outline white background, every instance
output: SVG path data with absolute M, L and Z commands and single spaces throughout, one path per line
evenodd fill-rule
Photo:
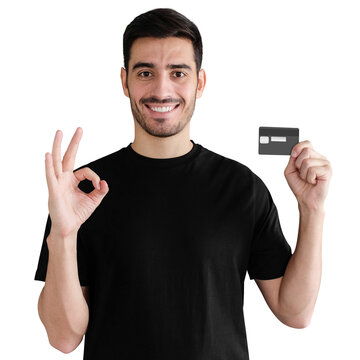
M 157 7 L 173 7 L 198 25 L 203 38 L 204 50 L 203 67 L 207 74 L 207 84 L 202 98 L 198 100 L 191 124 L 191 139 L 209 149 L 246 165 L 262 178 L 269 189 L 277 206 L 283 231 L 293 250 L 296 244 L 298 227 L 298 210 L 296 200 L 283 175 L 289 156 L 258 156 L 257 139 L 259 126 L 300 127 L 300 141 L 310 140 L 316 150 L 331 161 L 333 173 L 327 200 L 323 239 L 323 272 L 321 288 L 311 325 L 304 329 L 292 329 L 278 321 L 267 306 L 255 282 L 246 278 L 244 307 L 251 360 L 274 359 L 359 359 L 359 241 L 359 133 L 357 125 L 360 119 L 360 10 L 358 1 L 223 1 L 217 2 L 168 1 L 2 1 L 0 7 L 0 41 L 1 195 L 0 260 L 1 292 L 0 303 L 1 359 L 82 359 L 83 341 L 73 353 L 66 355 L 49 346 L 46 332 L 37 314 L 37 300 L 44 283 L 33 280 L 35 274 L 48 212 L 44 157 L 46 151 L 51 152 L 53 138 L 58 128 L 64 132 L 62 152 L 64 152 L 77 126 L 81 126 L 84 131 L 75 166 L 79 166 L 128 145 L 134 138 L 133 122 L 128 99 L 123 95 L 119 75 L 122 64 L 122 36 L 126 26 L 137 15 Z

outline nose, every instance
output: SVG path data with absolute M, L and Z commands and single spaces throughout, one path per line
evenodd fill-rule
M 173 84 L 170 78 L 170 75 L 166 72 L 159 72 L 156 76 L 155 80 L 152 83 L 152 92 L 153 96 L 159 98 L 159 99 L 163 99 L 171 97 L 174 97 Z

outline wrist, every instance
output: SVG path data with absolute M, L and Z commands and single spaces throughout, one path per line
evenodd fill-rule
M 76 251 L 77 239 L 77 232 L 67 235 L 61 235 L 58 233 L 54 231 L 50 231 L 50 232 L 46 240 L 47 242 L 48 247 L 49 251 L 54 251 L 58 250 L 65 251 L 67 250 L 72 251 Z
M 309 206 L 304 204 L 298 203 L 298 207 L 300 214 L 300 215 L 304 216 L 313 217 L 324 217 L 325 215 L 325 211 L 324 206 L 320 206 L 312 207 Z

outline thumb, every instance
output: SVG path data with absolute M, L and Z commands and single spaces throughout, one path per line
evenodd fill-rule
M 295 164 L 296 160 L 296 158 L 291 156 L 290 155 L 288 163 L 284 171 L 284 175 L 290 174 L 297 171 Z

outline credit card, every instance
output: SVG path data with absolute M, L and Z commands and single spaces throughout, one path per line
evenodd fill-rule
M 293 147 L 299 142 L 299 128 L 270 127 L 259 127 L 259 145 L 258 149 L 260 154 L 275 155 L 290 155 Z

